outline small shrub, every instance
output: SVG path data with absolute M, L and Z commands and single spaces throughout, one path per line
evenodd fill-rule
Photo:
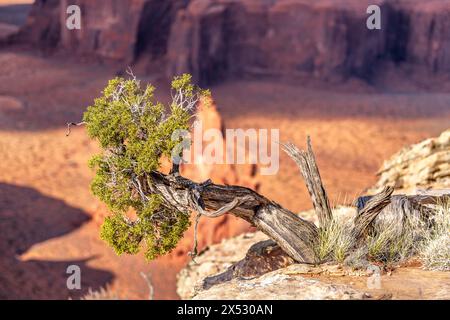
M 400 220 L 397 216 L 397 213 L 387 213 L 387 216 L 380 219 L 375 223 L 373 228 L 368 235 L 366 242 L 368 250 L 368 259 L 391 266 L 403 262 L 408 259 L 416 253 L 415 244 L 421 240 L 426 229 L 419 217 L 411 216 L 403 216 Z
M 356 243 L 352 231 L 353 226 L 351 222 L 354 217 L 346 216 L 339 216 L 334 212 L 334 218 L 326 227 L 319 227 L 319 238 L 315 250 L 317 261 L 322 262 L 333 261 L 357 268 L 364 268 L 370 261 L 383 264 L 390 267 L 400 264 L 415 256 L 419 256 L 425 268 L 433 270 L 450 270 L 450 200 L 433 207 L 434 211 L 431 222 L 424 222 L 417 216 L 399 216 L 397 212 L 388 212 L 379 217 L 373 225 L 368 234 L 360 243 Z
M 398 234 L 389 230 L 385 230 L 368 237 L 367 239 L 368 255 L 369 259 L 375 261 L 380 262 L 386 265 L 392 265 L 404 261 L 412 255 L 413 239 L 408 234 L 402 233 Z

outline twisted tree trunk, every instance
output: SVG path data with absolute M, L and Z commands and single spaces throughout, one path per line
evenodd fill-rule
M 228 213 L 245 220 L 267 235 L 273 240 L 290 256 L 296 261 L 304 263 L 318 263 L 315 253 L 315 248 L 319 240 L 318 228 L 312 223 L 303 219 L 285 208 L 250 189 L 239 186 L 227 186 L 215 184 L 209 180 L 202 183 L 197 183 L 179 175 L 179 166 L 174 166 L 168 175 L 155 171 L 150 174 L 148 183 L 152 192 L 161 195 L 165 201 L 166 205 L 183 211 L 196 211 L 201 215 L 209 217 L 217 217 Z M 283 145 L 283 148 L 299 167 L 311 197 L 312 202 L 319 220 L 321 228 L 326 228 L 333 218 L 331 209 L 327 195 L 321 179 L 309 137 L 307 151 L 300 150 L 292 144 Z M 390 203 L 390 199 L 393 189 L 387 188 L 378 195 L 365 201 L 364 206 L 355 219 L 355 237 L 360 238 L 364 234 L 378 214 Z
M 216 216 L 227 212 L 247 221 L 276 241 L 284 251 L 297 261 L 307 263 L 315 263 L 314 246 L 318 236 L 317 227 L 312 223 L 302 219 L 297 215 L 250 189 L 239 186 L 227 186 L 214 184 L 209 181 L 202 183 L 197 183 L 178 175 L 166 175 L 154 171 L 151 175 L 153 191 L 161 195 L 172 206 L 186 210 L 199 210 L 207 216 Z

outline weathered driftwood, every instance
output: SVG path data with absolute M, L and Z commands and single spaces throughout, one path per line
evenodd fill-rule
M 328 197 L 322 182 L 321 178 L 314 154 L 312 149 L 310 137 L 307 138 L 307 151 L 301 150 L 291 143 L 284 144 L 283 149 L 297 164 L 303 177 L 321 226 L 326 226 L 328 222 L 332 219 L 332 212 Z
M 186 211 L 193 210 L 206 217 L 217 217 L 227 213 L 232 214 L 247 221 L 266 234 L 272 239 L 290 256 L 298 262 L 309 263 L 317 263 L 314 249 L 318 239 L 318 229 L 314 224 L 302 218 L 252 190 L 241 186 L 227 186 L 214 184 L 209 180 L 202 183 L 197 183 L 183 177 L 179 174 L 179 166 L 174 165 L 168 176 L 158 172 L 152 172 L 150 181 L 151 191 L 162 195 L 168 205 Z M 310 195 L 316 212 L 322 227 L 326 225 L 332 218 L 332 212 L 326 192 L 323 186 L 312 148 L 309 136 L 307 142 L 307 151 L 300 150 L 290 142 L 282 147 L 298 165 L 302 174 Z M 196 245 L 194 245 L 194 256 L 196 251 Z M 199 217 L 197 215 L 196 226 Z
M 376 214 L 374 214 L 372 221 L 376 219 L 390 219 L 391 222 L 399 225 L 404 224 L 407 218 L 417 218 L 426 223 L 432 223 L 432 217 L 434 210 L 430 206 L 443 204 L 450 199 L 450 190 L 431 190 L 429 191 L 421 191 L 420 194 L 414 195 L 391 195 L 388 203 L 378 209 Z M 356 204 L 359 213 L 367 210 L 371 202 L 376 201 L 377 196 L 364 196 L 358 198 Z
M 436 205 L 440 204 L 445 203 L 450 196 L 450 189 L 443 189 L 441 190 L 435 190 L 421 191 L 416 195 L 391 195 L 392 202 L 396 201 L 396 199 L 403 199 L 411 203 L 412 208 L 417 208 L 418 205 L 422 206 L 425 205 Z M 357 209 L 360 210 L 367 205 L 368 201 L 375 197 L 373 194 L 368 196 L 363 196 L 358 198 L 356 202 Z
M 353 234 L 356 241 L 359 241 L 365 234 L 371 224 L 378 215 L 391 201 L 391 196 L 394 190 L 392 187 L 385 187 L 382 192 L 372 197 L 366 202 L 364 206 L 359 209 L 356 216 L 354 221 L 354 225 Z

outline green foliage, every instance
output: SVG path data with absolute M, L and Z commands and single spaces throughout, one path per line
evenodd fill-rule
M 101 238 L 106 241 L 114 248 L 115 252 L 119 255 L 123 253 L 134 254 L 139 251 L 139 246 L 142 240 L 143 235 L 139 231 L 138 224 L 133 224 L 127 221 L 122 215 L 118 214 L 113 214 L 115 215 L 106 218 L 102 226 L 101 231 Z
M 151 180 L 148 174 L 160 167 L 161 158 L 165 156 L 170 158 L 172 150 L 180 141 L 172 139 L 172 134 L 177 130 L 189 129 L 189 122 L 193 108 L 200 97 L 209 93 L 198 88 L 191 83 L 191 76 L 186 74 L 174 79 L 172 83 L 172 102 L 168 107 L 154 100 L 154 87 L 149 85 L 142 89 L 139 81 L 134 78 L 130 79 L 116 78 L 110 81 L 100 97 L 94 100 L 94 104 L 88 107 L 83 119 L 87 127 L 88 135 L 99 142 L 102 152 L 91 159 L 89 165 L 97 172 L 91 184 L 91 190 L 99 199 L 106 203 L 113 214 L 105 220 L 101 230 L 101 237 L 113 247 L 117 254 L 136 254 L 144 243 L 146 244 L 145 256 L 149 259 L 153 259 L 168 252 L 174 248 L 189 225 L 189 213 L 177 211 L 166 204 L 159 195 L 151 193 Z M 137 219 L 132 221 L 124 216 L 132 208 L 137 214 Z

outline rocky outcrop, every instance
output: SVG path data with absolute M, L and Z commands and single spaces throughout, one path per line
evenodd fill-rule
M 450 7 L 448 1 L 431 0 L 433 1 L 418 1 L 411 5 L 406 1 L 403 1 L 398 11 L 404 22 L 403 30 L 404 34 L 404 50 L 403 55 L 405 60 L 413 64 L 419 65 L 424 67 L 431 71 L 435 72 L 439 70 L 448 72 L 450 69 L 450 34 L 444 30 L 449 30 L 450 26 Z
M 297 270 L 302 265 L 292 265 L 292 266 L 265 274 L 257 278 L 246 280 L 235 279 L 229 282 L 215 286 L 206 291 L 199 292 L 192 300 L 239 300 L 243 299 L 252 300 L 345 300 L 366 299 L 371 297 L 362 291 L 355 290 L 346 285 L 332 284 L 325 283 L 315 279 L 310 279 L 302 277 L 303 271 L 297 274 Z
M 260 232 L 254 233 L 246 233 L 234 238 L 227 239 L 216 245 L 210 246 L 195 259 L 196 263 L 191 261 L 178 275 L 178 279 L 177 292 L 182 299 L 191 299 L 203 286 L 203 280 L 208 277 L 225 272 L 235 263 L 239 261 L 245 257 L 246 253 L 250 246 L 260 241 L 267 240 L 267 236 Z
M 189 71 L 200 79 L 207 81 L 214 81 L 226 76 L 238 74 L 257 75 L 288 75 L 293 76 L 307 73 L 322 78 L 338 75 L 358 74 L 367 75 L 373 67 L 373 63 L 385 50 L 385 34 L 380 32 L 371 32 L 365 26 L 367 2 L 363 1 L 353 2 L 348 6 L 341 3 L 331 4 L 327 1 L 294 1 L 290 0 L 268 1 L 208 1 L 200 0 L 191 2 L 187 9 L 179 12 L 172 30 L 184 30 L 178 33 L 174 32 L 169 45 L 169 73 Z
M 63 13 L 60 10 L 60 0 L 36 0 L 31 9 L 25 25 L 20 31 L 20 32 L 11 36 L 10 41 L 15 43 L 19 42 L 22 43 L 24 42 L 31 45 L 46 49 L 51 49 L 56 47 L 59 44 L 61 28 L 60 17 Z
M 385 185 L 394 186 L 397 192 L 404 193 L 416 193 L 418 189 L 446 189 L 450 188 L 450 129 L 445 131 L 438 137 L 428 139 L 416 144 L 406 147 L 394 155 L 388 160 L 384 162 L 378 173 L 380 177 L 378 181 L 368 193 L 378 193 Z
M 300 299 L 305 300 L 318 299 L 448 299 L 450 295 L 450 289 L 448 284 L 448 272 L 430 271 L 415 267 L 403 267 L 393 270 L 383 270 L 376 266 L 370 264 L 356 268 L 343 265 L 324 264 L 317 266 L 294 263 L 288 260 L 267 237 L 260 232 L 243 235 L 223 241 L 219 244 L 211 246 L 205 250 L 196 258 L 196 262 L 190 262 L 178 275 L 177 292 L 182 299 L 206 300 L 247 299 L 253 300 L 262 299 L 268 300 L 281 299 Z M 345 209 L 339 212 L 344 217 L 348 214 L 349 210 Z
M 77 0 L 70 3 L 80 5 L 83 14 L 82 29 L 69 31 L 65 26 L 67 1 L 49 0 L 37 0 L 26 25 L 15 39 L 33 43 L 46 48 L 61 48 L 80 54 L 88 54 L 129 62 L 144 59 L 150 62 L 164 62 L 168 76 L 185 72 L 192 73 L 199 82 L 208 83 L 234 76 L 276 76 L 295 77 L 301 75 L 315 76 L 320 79 L 330 79 L 356 76 L 371 80 L 386 62 L 408 64 L 430 72 L 448 72 L 450 68 L 450 38 L 448 34 L 450 9 L 447 3 L 439 0 L 361 0 L 339 1 L 319 0 L 315 1 L 303 0 L 130 0 L 87 1 Z M 370 30 L 366 29 L 367 7 L 375 3 L 381 7 L 382 30 Z
M 196 259 L 197 263 L 191 263 L 178 274 L 177 292 L 182 299 L 218 299 L 222 300 L 231 299 L 322 299 L 364 299 L 370 296 L 364 292 L 357 290 L 345 285 L 337 285 L 324 283 L 318 280 L 304 278 L 305 275 L 329 273 L 343 275 L 343 271 L 336 266 L 317 267 L 301 264 L 294 264 L 293 260 L 283 253 L 280 248 L 260 232 L 242 235 L 228 240 L 224 240 L 219 244 L 210 247 Z

